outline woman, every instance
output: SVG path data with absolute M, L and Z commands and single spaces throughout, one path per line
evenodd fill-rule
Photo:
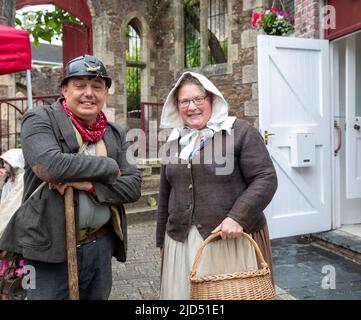
M 23 154 L 21 149 L 10 149 L 1 155 L 0 159 L 3 165 L 0 169 L 0 178 L 4 183 L 1 194 L 0 207 L 0 237 L 11 217 L 16 210 L 20 207 L 22 201 L 24 182 L 23 184 L 24 168 L 24 161 Z
M 198 269 L 198 274 L 214 274 L 257 269 L 257 264 L 254 249 L 242 235 L 243 231 L 250 233 L 258 244 L 265 259 L 272 269 L 271 249 L 266 221 L 263 211 L 271 200 L 277 188 L 277 179 L 275 170 L 261 136 L 248 122 L 228 116 L 228 104 L 217 88 L 205 76 L 192 72 L 185 72 L 179 79 L 167 97 L 162 113 L 160 127 L 173 129 L 168 139 L 167 151 L 163 156 L 162 162 L 156 237 L 156 242 L 163 255 L 160 299 L 189 299 L 189 289 L 188 278 L 196 252 L 204 240 L 212 233 L 220 231 L 222 240 L 218 239 L 207 246 L 202 255 Z

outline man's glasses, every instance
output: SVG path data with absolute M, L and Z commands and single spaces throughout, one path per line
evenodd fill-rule
M 181 108 L 185 108 L 184 109 L 189 107 L 191 102 L 198 106 L 199 105 L 203 104 L 205 100 L 208 96 L 209 95 L 204 95 L 206 96 L 199 96 L 192 99 L 187 99 L 179 100 L 178 103 Z

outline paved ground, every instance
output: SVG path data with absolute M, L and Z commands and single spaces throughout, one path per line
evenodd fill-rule
M 291 237 L 272 241 L 275 277 L 277 288 L 277 300 L 284 300 L 295 299 L 300 300 L 353 299 L 361 299 L 361 265 L 320 246 L 314 242 L 311 242 L 299 237 Z M 113 261 L 113 288 L 110 299 L 131 300 L 157 300 L 159 296 L 159 276 L 160 264 L 159 251 L 155 246 L 155 222 L 147 222 L 129 225 L 128 261 L 124 264 Z
M 159 248 L 155 248 L 155 222 L 144 222 L 128 226 L 128 257 L 126 263 L 120 263 L 113 259 L 113 289 L 111 293 L 110 299 L 115 300 L 157 300 L 159 297 L 159 287 L 160 261 Z
M 272 241 L 276 284 L 297 300 L 333 300 L 337 299 L 341 300 L 346 299 L 348 300 L 361 299 L 361 265 L 324 247 L 300 237 L 291 237 Z

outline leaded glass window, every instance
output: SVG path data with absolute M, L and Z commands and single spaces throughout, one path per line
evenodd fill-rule
M 208 21 L 208 56 L 207 63 L 210 64 L 222 63 L 227 62 L 227 45 L 228 36 L 227 28 L 228 30 L 227 7 L 227 1 L 223 0 L 209 0 Z
M 184 1 L 184 48 L 185 54 L 184 53 L 185 62 L 185 68 L 192 68 L 200 66 L 200 1 Z
M 127 98 L 127 107 L 128 111 L 136 110 L 140 110 L 141 86 L 141 69 L 144 65 L 140 62 L 141 60 L 141 42 L 140 33 L 134 25 L 129 24 L 127 29 L 128 47 L 126 52 L 127 70 L 126 76 Z

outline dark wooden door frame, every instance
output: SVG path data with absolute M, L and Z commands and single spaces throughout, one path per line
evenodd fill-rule
M 24 6 L 37 5 L 53 5 L 61 8 L 80 19 L 83 23 L 85 27 L 88 31 L 87 40 L 88 38 L 88 43 L 86 47 L 87 49 L 85 53 L 92 54 L 93 50 L 92 27 L 92 17 L 86 0 L 75 0 L 77 1 L 71 0 L 16 0 L 16 10 L 23 8 Z M 69 61 L 64 61 L 64 55 L 63 57 L 63 66 Z
M 336 15 L 336 29 L 329 29 L 325 30 L 325 38 L 329 40 L 333 40 L 340 37 L 361 29 L 361 1 L 349 0 L 324 0 L 324 5 L 330 5 L 334 7 Z M 324 18 L 321 13 L 320 18 Z

